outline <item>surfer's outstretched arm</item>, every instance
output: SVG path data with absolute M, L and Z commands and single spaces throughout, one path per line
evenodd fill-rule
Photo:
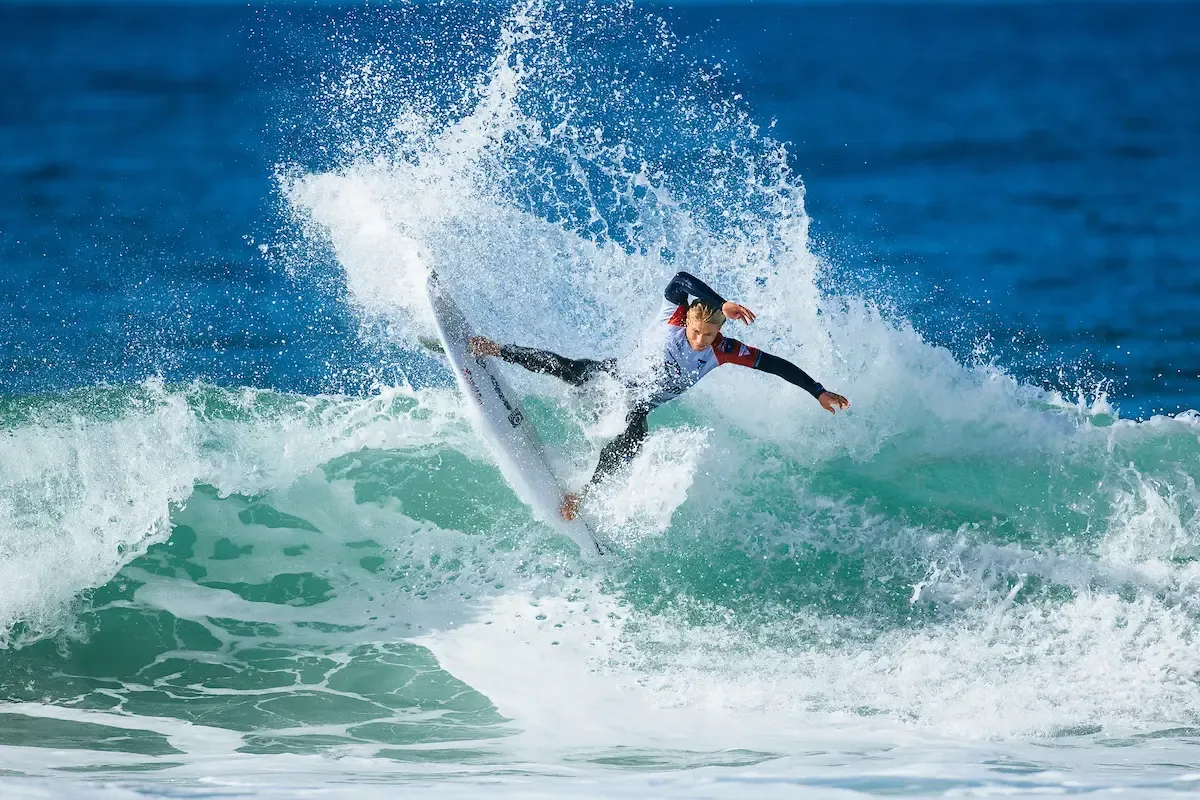
M 684 271 L 680 271 L 671 279 L 664 292 L 664 296 L 667 301 L 675 305 L 687 305 L 691 296 L 695 298 L 711 309 L 721 311 L 725 318 L 739 320 L 747 324 L 754 322 L 756 315 L 746 307 L 726 300 L 700 279 Z
M 687 272 L 680 271 L 671 280 L 664 291 L 664 297 L 670 302 L 677 304 L 687 304 L 690 297 L 694 297 L 703 301 L 712 308 L 720 309 L 726 301 L 703 281 Z
M 789 361 L 765 352 L 760 352 L 752 368 L 775 375 L 811 394 L 824 408 L 832 413 L 848 408 L 850 403 L 844 396 L 828 391 L 818 382 L 797 366 Z

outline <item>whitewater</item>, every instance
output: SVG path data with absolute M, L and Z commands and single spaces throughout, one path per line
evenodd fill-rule
M 670 62 L 679 44 L 666 22 L 626 5 L 570 8 L 523 1 L 468 35 L 449 22 L 425 50 L 349 59 L 310 102 L 329 116 L 329 164 L 281 163 L 272 180 L 288 224 L 261 250 L 298 280 L 334 286 L 360 322 L 359 336 L 397 349 L 404 378 L 354 395 L 149 380 L 0 399 L 0 728 L 0 770 L 8 797 L 88 797 L 493 795 L 547 797 L 828 797 L 1091 793 L 1153 798 L 1198 789 L 1200 581 L 1200 412 L 1124 419 L 1095 384 L 1067 393 L 1021 382 L 982 346 L 967 360 L 932 342 L 884 296 L 853 291 L 812 245 L 803 184 L 783 146 L 714 63 L 679 63 L 651 81 L 648 66 Z M 432 331 L 424 281 L 436 269 L 482 334 L 575 357 L 615 357 L 634 349 L 668 279 L 684 268 L 759 314 L 741 338 L 794 361 L 854 404 L 847 414 L 825 415 L 807 395 L 749 370 L 723 370 L 651 417 L 652 438 L 631 465 L 587 500 L 611 556 L 592 560 L 532 516 L 505 483 L 444 367 L 417 344 Z M 601 445 L 622 428 L 623 408 L 615 386 L 582 391 L 506 367 L 566 484 L 583 484 Z M 470 46 L 458 72 L 444 64 L 456 35 Z

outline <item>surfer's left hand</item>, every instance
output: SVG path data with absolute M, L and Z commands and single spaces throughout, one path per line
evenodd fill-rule
M 835 413 L 839 410 L 844 410 L 850 407 L 850 401 L 842 395 L 827 391 L 823 391 L 817 400 L 823 408 L 831 413 Z
M 572 521 L 576 518 L 581 500 L 580 495 L 574 494 L 566 494 L 563 498 L 560 510 L 561 515 L 565 521 Z
M 722 312 L 727 319 L 734 320 L 739 320 L 748 325 L 755 321 L 756 315 L 748 308 L 740 304 L 727 301 L 722 306 Z

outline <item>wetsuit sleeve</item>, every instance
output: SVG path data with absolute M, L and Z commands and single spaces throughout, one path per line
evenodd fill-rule
M 681 271 L 675 275 L 664 291 L 664 296 L 667 301 L 676 305 L 687 305 L 689 296 L 696 297 L 715 309 L 719 310 L 726 301 L 705 283 L 691 274 Z
M 801 369 L 787 360 L 762 351 L 752 368 L 775 375 L 811 394 L 814 398 L 818 398 L 825 391 L 824 387 Z
M 664 300 L 656 317 L 657 322 L 679 327 L 684 325 L 686 321 L 687 308 L 687 304 L 674 304 L 669 301 Z
M 715 358 L 718 365 L 731 364 L 751 368 L 756 368 L 761 351 L 736 339 L 722 335 L 717 338 L 712 347 Z

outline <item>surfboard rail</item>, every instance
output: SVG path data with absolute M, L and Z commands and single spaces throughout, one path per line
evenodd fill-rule
M 436 273 L 431 271 L 426 285 L 442 350 L 459 387 L 473 412 L 471 416 L 477 430 L 491 447 L 503 475 L 520 499 L 534 511 L 536 517 L 573 540 L 585 555 L 603 555 L 604 550 L 588 524 L 579 517 L 569 522 L 563 519 L 560 512 L 562 498 L 565 492 L 547 458 L 544 446 L 536 430 L 529 421 L 517 397 L 501 373 L 495 360 L 471 353 L 470 340 L 476 333 Z

